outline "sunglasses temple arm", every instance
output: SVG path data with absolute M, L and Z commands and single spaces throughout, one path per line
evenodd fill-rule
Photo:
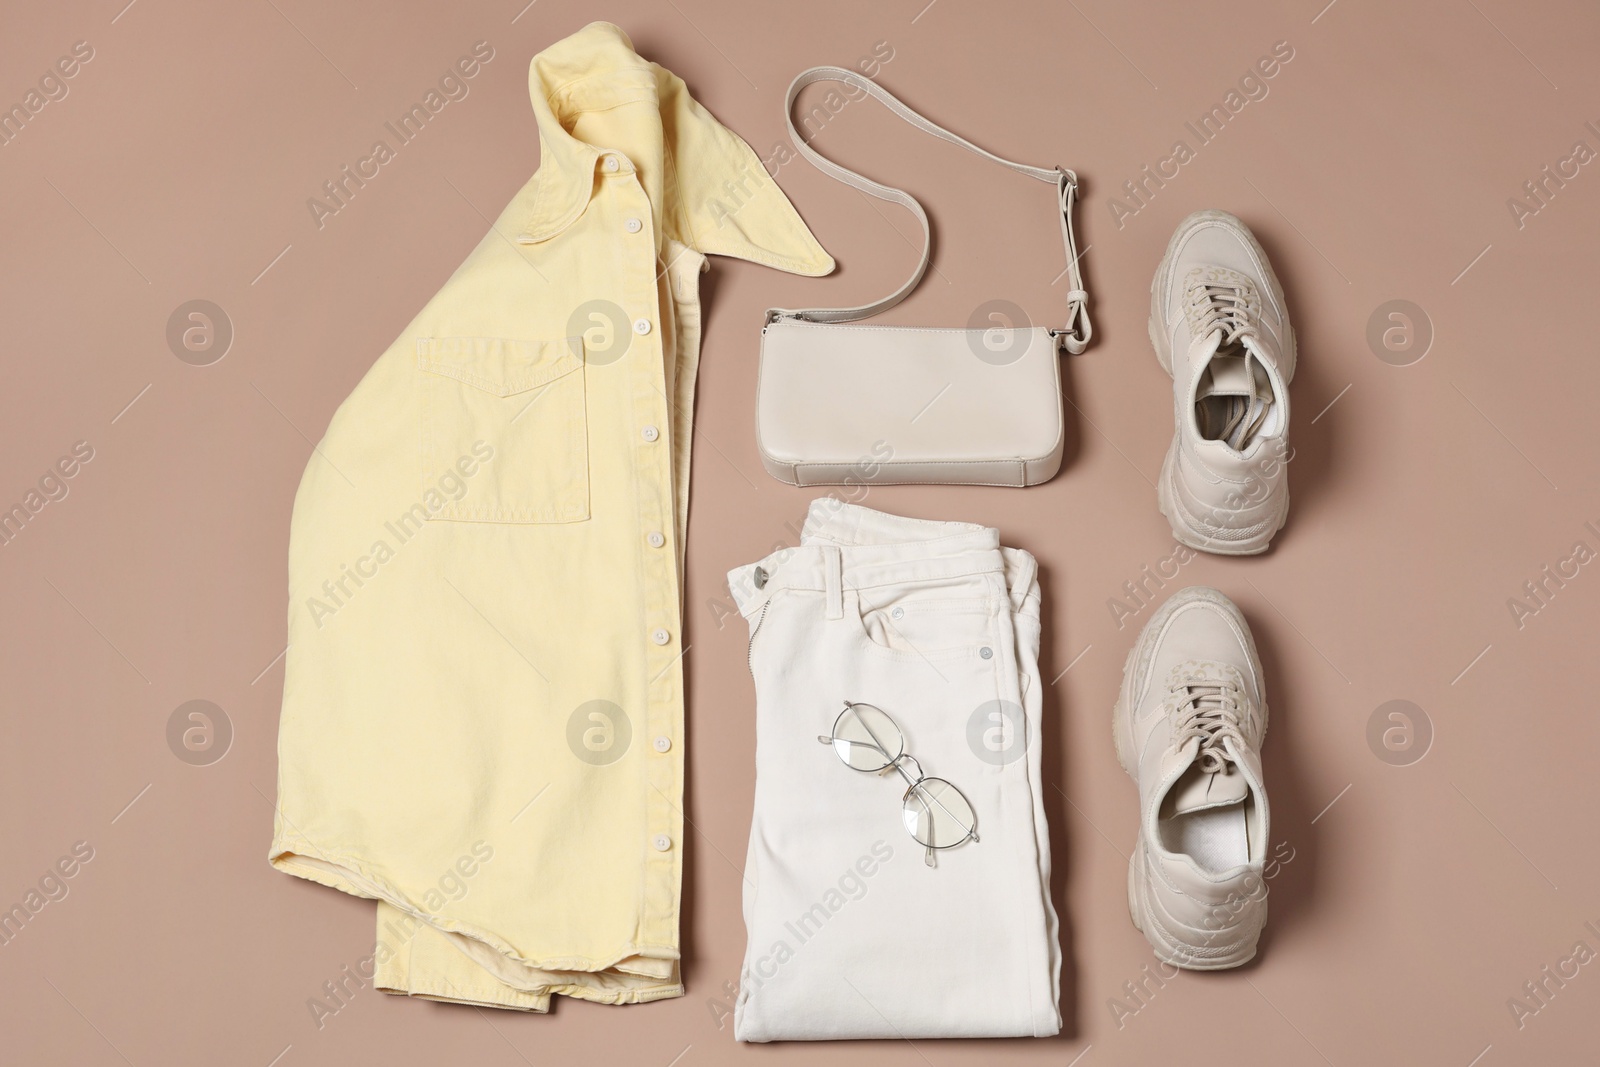
M 966 826 L 966 835 L 962 840 L 970 839 L 975 842 L 979 840 L 975 825 L 967 826 L 964 820 L 959 817 L 953 812 L 936 796 L 924 788 L 918 794 L 925 804 L 929 801 L 936 805 L 948 816 L 959 825 Z
M 832 745 L 838 742 L 843 742 L 849 745 L 872 748 L 887 758 L 887 754 L 877 742 L 863 742 L 841 737 L 832 737 L 825 735 L 817 735 L 817 742 L 827 745 Z M 888 769 L 887 765 L 884 770 Z
M 965 825 L 965 820 L 960 818 L 946 806 L 942 802 L 937 796 L 930 796 L 934 803 L 954 821 L 959 825 Z M 978 841 L 978 837 L 975 826 L 967 826 L 967 836 L 975 842 Z M 925 789 L 924 794 L 928 793 Z
M 898 759 L 890 755 L 886 748 L 866 720 L 865 717 L 858 714 L 857 719 L 872 739 L 873 743 L 885 759 L 890 759 L 898 768 Z

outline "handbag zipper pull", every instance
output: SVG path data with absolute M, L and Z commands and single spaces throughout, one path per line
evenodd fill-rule
M 793 310 L 772 308 L 767 310 L 762 332 L 765 333 L 767 327 L 778 322 L 799 322 L 808 321 L 803 312 Z

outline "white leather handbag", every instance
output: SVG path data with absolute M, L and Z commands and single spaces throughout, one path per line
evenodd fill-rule
M 1071 225 L 1078 180 L 1070 169 L 1032 167 L 1000 158 L 922 117 L 873 81 L 848 69 L 824 66 L 805 70 L 791 82 L 784 109 L 795 148 L 824 173 L 873 197 L 904 206 L 916 216 L 924 232 L 921 258 L 911 277 L 894 293 L 872 304 L 847 308 L 769 309 L 762 333 L 757 406 L 757 438 L 764 466 L 775 478 L 793 485 L 930 483 L 1029 486 L 1049 480 L 1060 468 L 1065 434 L 1059 352 L 1082 353 L 1093 334 Z M 902 190 L 882 185 L 828 160 L 812 149 L 794 126 L 793 107 L 802 88 L 819 81 L 837 81 L 868 93 L 912 125 L 1026 176 L 1054 185 L 1067 263 L 1068 309 L 1065 327 L 947 328 L 897 327 L 859 323 L 900 303 L 919 283 L 929 264 L 932 235 L 920 202 Z

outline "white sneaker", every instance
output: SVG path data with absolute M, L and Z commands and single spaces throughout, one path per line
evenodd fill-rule
M 1132 919 L 1164 962 L 1188 970 L 1233 968 L 1253 958 L 1267 912 L 1264 862 L 1269 840 L 1269 811 L 1258 752 L 1268 723 L 1261 667 L 1251 634 L 1238 608 L 1219 591 L 1195 586 L 1175 593 L 1147 623 L 1127 658 L 1112 728 L 1119 761 L 1139 786 L 1141 826 L 1130 865 L 1128 895 Z
M 1180 224 L 1153 279 L 1149 330 L 1158 360 L 1174 379 L 1175 437 L 1163 466 L 1157 496 L 1179 542 L 1212 553 L 1239 555 L 1262 553 L 1286 520 L 1289 501 L 1287 484 L 1289 405 L 1288 386 L 1295 369 L 1296 349 L 1282 290 L 1261 247 L 1243 222 L 1227 212 L 1207 210 L 1192 214 Z

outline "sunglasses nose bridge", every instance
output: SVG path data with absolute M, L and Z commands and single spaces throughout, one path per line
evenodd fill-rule
M 909 754 L 903 754 L 880 773 L 885 773 L 891 769 L 898 770 L 908 783 L 907 796 L 924 779 L 925 775 L 916 759 Z M 915 773 L 909 773 L 905 767 L 907 763 L 914 769 Z

